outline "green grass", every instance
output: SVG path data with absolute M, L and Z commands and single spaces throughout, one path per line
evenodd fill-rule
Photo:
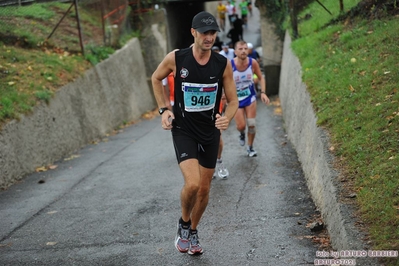
M 73 81 L 78 76 L 91 66 L 83 57 L 70 55 L 66 56 L 51 52 L 44 53 L 40 50 L 28 49 L 0 45 L 0 125 L 10 119 L 18 119 L 20 114 L 28 113 L 39 101 L 48 102 L 54 92 L 63 85 Z
M 353 181 L 361 218 L 367 225 L 374 249 L 399 250 L 399 51 L 399 25 L 398 17 L 387 17 L 376 20 L 356 18 L 347 23 L 339 22 L 329 25 L 330 20 L 339 16 L 337 1 L 333 0 L 322 1 L 335 15 L 331 17 L 315 2 L 299 16 L 311 12 L 312 18 L 299 24 L 299 39 L 292 42 L 292 48 L 299 58 L 303 69 L 303 80 L 307 85 L 318 119 L 318 124 L 330 132 L 335 156 L 343 166 L 342 172 L 346 175 L 346 179 Z M 398 257 L 393 260 L 386 259 L 389 265 L 398 265 Z M 344 2 L 347 8 L 354 6 L 356 2 Z
M 51 3 L 33 4 L 20 7 L 10 6 L 0 8 L 0 124 L 0 130 L 2 125 L 12 119 L 19 119 L 19 115 L 31 112 L 36 105 L 41 102 L 49 103 L 55 91 L 78 77 L 87 69 L 107 58 L 110 54 L 114 53 L 115 49 L 103 46 L 101 17 L 98 11 L 79 6 L 79 12 L 83 37 L 85 45 L 85 57 L 81 55 L 81 51 L 77 27 L 76 15 L 73 7 L 50 38 L 47 39 L 59 21 L 71 5 L 70 3 L 49 2 Z M 120 41 L 128 41 L 127 37 Z
M 63 5 L 58 3 L 46 4 L 40 4 L 34 3 L 27 8 L 25 7 L 12 6 L 4 7 L 0 8 L 0 16 L 17 17 L 31 19 L 48 20 L 53 18 L 55 14 L 53 11 L 48 8 L 48 7 L 53 6 L 60 6 L 62 7 Z

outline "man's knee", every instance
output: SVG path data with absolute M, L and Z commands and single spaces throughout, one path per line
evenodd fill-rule
M 248 129 L 248 133 L 253 134 L 257 133 L 256 132 L 256 119 L 254 118 L 248 118 L 247 121 Z

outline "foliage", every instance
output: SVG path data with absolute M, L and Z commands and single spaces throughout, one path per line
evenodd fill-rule
M 92 65 L 95 65 L 109 57 L 109 55 L 113 54 L 115 51 L 112 47 L 100 46 L 96 46 L 90 45 L 85 48 L 87 48 L 86 52 L 85 57 Z
M 284 22 L 288 14 L 288 5 L 287 0 L 256 0 L 259 2 L 265 7 L 266 13 L 266 17 L 270 19 L 275 25 L 275 31 L 276 35 L 280 37 L 281 41 L 282 39 L 283 41 L 284 37 L 285 30 L 283 22 Z

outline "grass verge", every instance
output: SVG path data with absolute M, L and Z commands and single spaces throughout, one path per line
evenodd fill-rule
M 340 15 L 337 0 L 327 0 L 322 2 L 334 15 L 330 17 L 316 1 L 302 12 L 300 16 L 311 14 L 311 19 L 301 21 L 299 28 L 300 38 L 293 41 L 292 46 L 301 63 L 303 70 L 303 80 L 307 85 L 318 120 L 318 124 L 329 131 L 331 138 L 331 145 L 330 149 L 341 166 L 341 182 L 356 195 L 356 201 L 359 211 L 359 217 L 369 234 L 373 248 L 381 250 L 399 250 L 399 98 L 399 22 L 397 6 L 393 10 L 384 10 L 378 18 L 368 15 L 351 17 L 349 12 Z M 389 265 L 399 265 L 398 258 L 391 259 L 387 258 L 383 261 Z M 359 1 L 345 2 L 347 10 L 358 4 Z M 375 10 L 367 10 L 363 14 L 375 14 Z M 332 18 L 335 22 L 331 23 Z
M 73 8 L 61 21 L 61 19 L 70 7 L 72 3 L 49 2 L 18 7 L 14 6 L 0 7 L 0 67 L 0 128 L 11 119 L 19 119 L 21 114 L 27 114 L 40 102 L 48 103 L 55 92 L 63 86 L 81 76 L 85 71 L 115 52 L 114 48 L 103 45 L 103 30 L 99 12 L 91 9 L 81 7 L 79 12 L 83 39 L 85 46 L 85 57 L 81 53 L 75 12 Z M 139 32 L 129 32 L 120 36 L 119 43 L 120 47 L 130 39 L 139 36 Z M 59 22 L 58 28 L 53 32 Z

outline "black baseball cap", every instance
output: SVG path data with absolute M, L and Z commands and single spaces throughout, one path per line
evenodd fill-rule
M 205 33 L 205 32 L 213 30 L 216 31 L 220 31 L 216 20 L 214 16 L 207 12 L 203 11 L 194 16 L 194 17 L 192 21 L 192 28 L 196 30 L 201 33 Z

